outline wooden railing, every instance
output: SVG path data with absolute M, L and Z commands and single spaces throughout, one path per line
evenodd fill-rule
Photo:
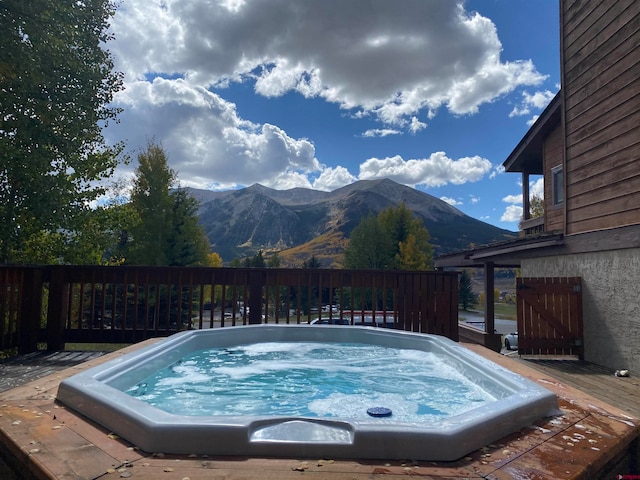
M 521 231 L 525 235 L 531 235 L 543 233 L 545 232 L 544 216 L 540 216 L 532 218 L 526 220 L 522 220 L 519 225 Z
M 44 342 L 49 350 L 61 350 L 67 342 L 132 343 L 152 337 L 169 335 L 182 330 L 198 328 L 213 328 L 260 323 L 319 323 L 368 324 L 442 335 L 458 341 L 457 311 L 458 299 L 458 281 L 456 272 L 374 271 L 351 270 L 163 267 L 35 266 L 21 267 L 0 266 L 0 349 L 17 348 L 22 353 L 36 350 Z

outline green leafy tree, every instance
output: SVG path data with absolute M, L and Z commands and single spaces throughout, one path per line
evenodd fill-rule
M 459 302 L 462 306 L 463 310 L 467 311 L 471 307 L 475 306 L 477 303 L 477 295 L 473 292 L 471 279 L 467 271 L 463 269 L 459 279 Z
M 344 264 L 346 269 L 389 269 L 393 264 L 393 256 L 394 248 L 390 234 L 372 213 L 361 220 L 351 233 L 345 253 Z
M 111 105 L 114 94 L 122 88 L 122 75 L 113 71 L 112 55 L 102 47 L 110 40 L 109 21 L 116 9 L 112 0 L 87 0 L 80 2 L 41 0 L 1 0 L 0 5 L 0 110 L 0 220 L 3 226 L 0 232 L 0 262 L 31 261 L 35 258 L 64 260 L 65 248 L 71 244 L 66 237 L 75 235 L 83 228 L 89 203 L 104 192 L 100 182 L 111 176 L 120 159 L 121 145 L 110 149 L 106 146 L 101 129 L 107 122 L 115 120 L 119 110 Z
M 370 215 L 364 218 L 353 231 L 349 239 L 349 243 L 345 251 L 345 267 L 352 269 L 390 269 L 427 270 L 433 268 L 433 250 L 429 241 L 430 237 L 421 220 L 413 217 L 412 211 L 407 208 L 403 202 L 396 207 L 390 207 L 380 212 L 378 216 Z
M 162 147 L 156 143 L 150 142 L 144 151 L 138 155 L 139 165 L 136 170 L 130 205 L 136 217 L 135 223 L 131 229 L 126 262 L 130 264 L 163 266 L 168 265 L 182 266 L 191 265 L 206 265 L 209 245 L 203 230 L 197 223 L 197 201 L 188 195 L 183 189 L 171 190 L 176 181 L 176 174 L 168 165 L 167 157 Z
M 539 217 L 544 215 L 544 199 L 538 195 L 534 195 L 530 200 L 530 217 L 533 218 Z

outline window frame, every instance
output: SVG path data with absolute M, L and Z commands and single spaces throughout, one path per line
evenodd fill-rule
M 564 184 L 563 169 L 563 165 L 559 165 L 551 168 L 551 178 L 552 200 L 552 206 L 557 207 L 564 205 Z

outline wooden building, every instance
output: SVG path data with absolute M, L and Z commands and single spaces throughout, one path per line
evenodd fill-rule
M 581 280 L 583 330 L 579 340 L 586 360 L 615 369 L 629 369 L 640 375 L 640 172 L 640 2 L 633 0 L 602 2 L 598 0 L 560 0 L 561 89 L 504 163 L 505 171 L 522 174 L 523 194 L 523 215 L 521 237 L 513 242 L 492 245 L 436 259 L 436 267 L 484 267 L 487 274 L 487 303 L 492 303 L 491 269 L 500 266 L 520 267 L 522 277 L 575 277 Z M 528 187 L 530 175 L 542 175 L 544 179 L 544 216 L 531 218 Z M 487 332 L 491 332 L 492 319 L 487 319 Z

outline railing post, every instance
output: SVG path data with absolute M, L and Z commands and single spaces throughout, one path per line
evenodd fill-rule
M 30 268 L 28 267 L 23 270 L 24 274 L 23 278 L 19 321 L 18 330 L 18 349 L 19 353 L 26 353 L 35 352 L 37 348 L 42 310 L 42 283 L 43 273 L 42 268 L 38 267 Z
M 253 269 L 248 272 L 249 290 L 249 324 L 261 324 L 263 315 L 262 310 L 262 302 L 263 272 L 258 269 Z
M 52 351 L 56 351 L 63 350 L 65 345 L 65 323 L 67 317 L 69 286 L 65 278 L 63 266 L 53 266 L 51 270 L 49 285 L 49 298 L 47 316 L 47 350 Z

